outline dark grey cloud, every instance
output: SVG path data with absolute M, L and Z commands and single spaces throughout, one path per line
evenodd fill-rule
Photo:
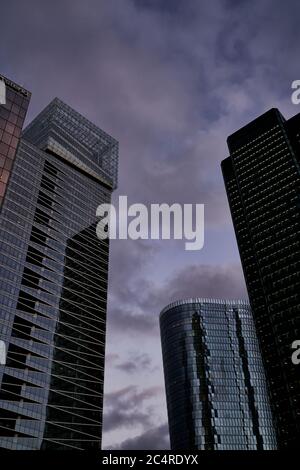
M 128 439 L 122 442 L 117 449 L 122 450 L 122 449 L 127 450 L 168 450 L 170 447 L 169 437 L 168 424 L 167 423 L 160 426 L 151 429 L 133 438 Z
M 136 409 L 134 410 L 130 410 L 114 408 L 110 411 L 105 411 L 103 419 L 103 425 L 105 432 L 109 432 L 116 429 L 120 430 L 122 427 L 128 429 L 132 427 L 136 427 L 137 425 L 141 425 L 145 427 L 151 423 L 150 417 L 148 412 L 142 412 Z
M 170 280 L 167 286 L 170 300 L 177 298 L 177 299 L 189 297 L 205 297 L 212 298 L 214 297 L 228 299 L 243 298 L 247 297 L 245 285 L 240 265 L 227 265 L 223 266 L 203 265 L 194 265 L 186 267 L 182 270 L 177 272 Z
M 125 334 L 134 335 L 137 333 L 147 335 L 158 335 L 158 316 L 160 311 L 169 303 L 179 299 L 193 297 L 200 297 L 234 299 L 247 298 L 247 294 L 244 280 L 241 268 L 239 264 L 217 265 L 212 265 L 192 264 L 173 273 L 161 286 L 157 286 L 155 282 L 135 279 L 127 296 L 122 293 L 121 300 L 118 295 L 118 289 L 113 280 L 111 285 L 113 301 L 109 303 L 109 324 L 115 331 L 119 331 Z M 127 274 L 127 283 L 131 282 L 130 281 Z M 123 260 L 123 265 L 127 262 Z
M 106 395 L 105 399 L 107 406 L 122 406 L 125 402 L 128 408 L 132 408 L 136 406 L 137 403 L 142 404 L 146 400 L 150 399 L 162 393 L 162 388 L 157 386 L 151 387 L 147 389 L 142 389 L 142 390 L 135 386 L 129 386 L 110 393 Z
M 130 428 L 140 426 L 144 429 L 152 425 L 152 417 L 149 411 L 150 408 L 144 407 L 144 403 L 165 392 L 162 388 L 156 386 L 141 390 L 134 386 L 129 386 L 116 391 L 106 394 L 105 399 L 105 409 L 103 421 L 104 432 L 107 433 L 113 430 L 119 430 L 122 428 Z
M 155 329 L 156 331 L 156 322 L 155 317 L 147 312 L 143 313 L 132 313 L 129 303 L 132 304 L 132 302 L 128 302 L 127 306 L 115 307 L 111 306 L 109 314 L 109 322 L 113 327 L 116 331 L 120 331 L 124 333 L 129 333 L 134 334 L 138 333 L 145 334 L 152 334 Z
M 118 369 L 129 374 L 137 373 L 142 370 L 143 371 L 149 371 L 149 372 L 153 371 L 154 366 L 153 365 L 152 359 L 149 354 L 141 353 L 135 353 L 133 354 L 131 353 L 128 359 L 122 362 L 117 363 L 115 366 Z

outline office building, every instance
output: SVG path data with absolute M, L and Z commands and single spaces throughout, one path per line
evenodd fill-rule
M 19 142 L 12 169 L 4 195 L 0 220 L 1 312 L 0 339 L 5 341 L 7 350 L 6 364 L 0 366 L 0 447 L 10 449 L 99 449 L 101 445 L 106 308 L 109 248 L 109 240 L 99 240 L 96 235 L 96 209 L 99 204 L 110 202 L 112 192 L 117 184 L 118 144 L 115 140 L 56 97 L 25 129 Z
M 263 450 L 276 449 L 276 438 L 268 396 L 263 365 L 250 307 L 246 301 L 231 301 L 195 298 L 171 303 L 160 314 L 160 326 L 170 437 L 172 450 Z
M 230 136 L 228 142 L 230 156 L 221 163 L 225 184 L 252 310 L 265 368 L 278 438 L 279 448 L 296 448 L 300 443 L 300 368 L 291 361 L 293 341 L 300 339 L 300 171 L 300 113 L 286 121 L 277 109 L 273 108 Z

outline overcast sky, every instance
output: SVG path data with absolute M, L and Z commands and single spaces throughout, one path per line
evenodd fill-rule
M 184 297 L 246 298 L 246 293 L 220 169 L 220 161 L 227 156 L 226 138 L 230 134 L 271 107 L 278 107 L 287 118 L 300 110 L 291 103 L 291 81 L 300 79 L 299 60 L 299 34 L 300 1 L 272 0 L 64 0 L 12 0 L 1 3 L 0 54 L 0 73 L 23 85 L 33 93 L 27 123 L 56 95 L 120 141 L 119 186 L 113 198 L 126 194 L 130 202 L 205 203 L 205 246 L 200 252 L 185 251 L 184 243 L 163 241 L 112 241 L 111 246 L 110 283 L 108 315 L 103 447 L 108 448 L 135 449 L 164 449 L 169 445 L 158 319 L 159 311 L 171 301 Z

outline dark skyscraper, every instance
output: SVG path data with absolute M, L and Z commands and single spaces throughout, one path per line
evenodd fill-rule
M 276 108 L 267 112 L 229 137 L 228 142 L 230 156 L 221 163 L 234 226 L 256 328 L 266 372 L 270 394 L 272 410 L 274 414 L 279 446 L 286 448 L 293 448 L 300 444 L 300 368 L 292 363 L 292 343 L 300 338 L 300 138 L 300 114 L 286 121 Z
M 160 323 L 165 380 L 171 446 L 172 450 L 241 450 L 276 449 L 276 439 L 268 397 L 263 366 L 250 307 L 246 301 L 232 301 L 195 298 L 172 303 L 161 312 Z
M 12 449 L 99 449 L 101 445 L 107 286 L 109 247 L 108 241 L 96 238 L 96 209 L 99 204 L 110 202 L 111 194 L 117 183 L 118 142 L 58 99 L 54 99 L 33 121 L 25 130 L 20 141 L 2 206 L 0 235 L 1 255 L 1 310 L 0 339 L 5 341 L 7 350 L 6 366 L 0 366 L 0 447 Z

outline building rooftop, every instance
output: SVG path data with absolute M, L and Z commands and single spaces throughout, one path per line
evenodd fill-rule
M 4 81 L 6 85 L 6 86 L 10 87 L 16 91 L 20 93 L 26 97 L 31 97 L 31 92 L 30 92 L 22 86 L 14 82 L 1 74 L 0 75 L 0 80 Z
M 218 305 L 221 304 L 225 304 L 229 306 L 245 306 L 249 307 L 250 303 L 246 300 L 240 300 L 242 299 L 236 300 L 219 299 L 211 298 L 204 298 L 196 297 L 194 298 L 188 298 L 175 301 L 169 304 L 161 311 L 160 315 L 161 315 L 167 311 L 172 309 L 178 306 L 186 305 L 187 304 L 214 304 Z
M 55 97 L 38 115 L 25 129 L 23 133 L 24 139 L 37 146 L 42 150 L 49 151 L 58 155 L 92 176 L 108 184 L 114 189 L 117 187 L 118 170 L 118 142 L 112 137 L 76 111 L 59 99 Z

